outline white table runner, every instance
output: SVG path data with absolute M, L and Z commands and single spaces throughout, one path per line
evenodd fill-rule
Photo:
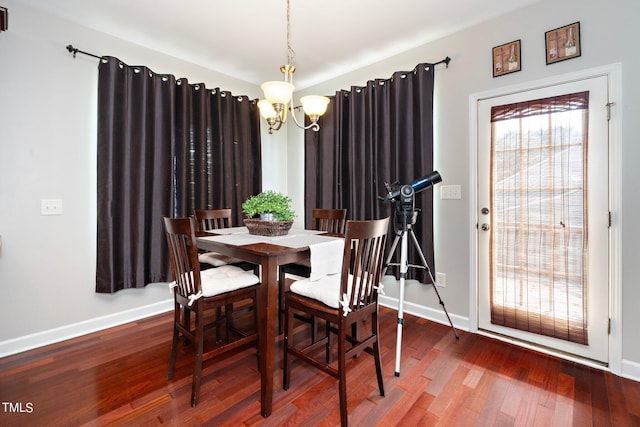
M 258 243 L 268 243 L 293 248 L 305 247 L 325 242 L 339 240 L 343 240 L 342 238 L 322 235 L 323 231 L 296 229 L 291 229 L 287 235 L 281 236 L 261 236 L 249 234 L 246 227 L 233 227 L 223 229 L 209 230 L 221 235 L 215 236 L 198 237 L 199 239 L 239 246 Z

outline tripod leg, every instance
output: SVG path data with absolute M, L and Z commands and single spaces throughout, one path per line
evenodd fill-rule
M 397 329 L 396 352 L 395 372 L 395 376 L 399 378 L 400 372 L 401 351 L 403 320 L 403 311 L 404 295 L 406 274 L 408 270 L 407 243 L 406 232 L 403 232 L 401 240 L 400 275 L 400 291 L 398 307 Z
M 436 283 L 431 270 L 422 251 L 420 247 L 417 239 L 412 229 L 409 229 L 414 244 L 420 257 L 423 264 L 429 276 L 433 286 L 435 292 L 446 316 L 449 322 L 454 334 L 455 338 L 460 339 L 450 317 L 446 309 L 444 302 L 441 297 L 437 288 Z
M 383 264 L 383 269 L 381 273 L 381 277 L 384 277 L 386 273 L 388 268 L 391 264 L 391 261 L 393 256 L 399 240 L 401 236 L 401 234 L 396 234 L 395 238 L 389 251 L 389 253 L 384 265 Z
M 398 309 L 397 328 L 396 351 L 395 372 L 395 376 L 398 377 L 400 376 L 400 370 L 401 352 L 402 340 L 403 316 L 403 305 L 404 297 L 405 281 L 404 276 L 401 275 L 400 282 L 400 292 Z

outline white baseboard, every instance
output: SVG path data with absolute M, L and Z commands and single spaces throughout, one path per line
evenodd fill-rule
M 450 324 L 443 310 L 440 310 L 405 301 L 403 307 L 405 313 L 429 320 L 449 326 Z M 622 360 L 622 372 L 616 375 L 629 379 L 640 382 L 640 363 L 634 362 L 627 360 Z M 469 318 L 448 313 L 456 329 L 469 331 L 470 327 Z M 398 299 L 380 295 L 379 300 L 380 305 L 396 310 L 398 309 Z M 545 353 L 544 349 L 538 347 L 525 345 L 515 340 L 507 340 L 501 337 L 491 334 L 487 335 L 495 339 L 501 339 L 506 342 L 521 346 Z M 560 357 L 568 358 L 560 353 L 550 352 L 550 354 Z M 570 359 L 589 366 L 592 366 L 578 359 Z M 609 370 L 600 366 L 593 366 L 600 369 Z
M 445 313 L 442 309 L 435 309 L 421 305 L 405 301 L 403 305 L 403 312 L 412 315 L 439 323 L 450 326 L 450 323 Z M 469 330 L 469 318 L 449 313 L 449 316 L 455 328 L 467 331 Z M 398 299 L 380 295 L 379 298 L 379 304 L 383 306 L 397 310 L 398 308 Z
M 167 300 L 144 306 L 68 325 L 0 342 L 0 357 L 3 357 L 47 345 L 84 335 L 144 318 L 169 311 L 173 309 L 173 299 L 167 299 Z
M 627 360 L 622 359 L 622 371 L 620 375 L 625 378 L 640 382 L 640 363 L 634 362 Z

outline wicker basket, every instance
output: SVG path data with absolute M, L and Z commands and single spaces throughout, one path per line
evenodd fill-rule
M 293 221 L 275 221 L 256 219 L 244 219 L 244 223 L 250 234 L 265 236 L 278 236 L 287 235 L 292 226 Z

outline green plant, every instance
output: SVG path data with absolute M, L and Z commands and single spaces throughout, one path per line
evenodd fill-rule
M 287 196 L 281 193 L 270 190 L 261 192 L 257 195 L 249 197 L 242 205 L 243 212 L 250 218 L 256 215 L 263 214 L 272 214 L 275 219 L 281 221 L 290 221 L 294 219 L 295 213 L 291 208 L 291 199 Z

